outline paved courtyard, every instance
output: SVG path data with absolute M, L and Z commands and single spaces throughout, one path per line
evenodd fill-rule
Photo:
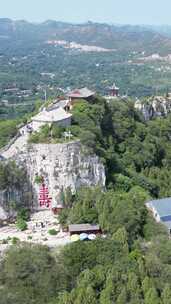
M 12 244 L 12 239 L 17 237 L 20 241 L 24 242 L 28 242 L 40 244 L 49 246 L 50 247 L 63 246 L 68 243 L 70 243 L 70 238 L 69 234 L 61 231 L 58 222 L 57 217 L 53 215 L 53 213 L 49 210 L 42 210 L 40 211 L 35 213 L 31 216 L 30 221 L 26 224 L 28 224 L 28 229 L 25 231 L 21 231 L 17 229 L 15 224 L 11 224 L 7 226 L 3 227 L 0 228 L 0 251 L 4 248 L 10 244 Z M 58 231 L 57 235 L 50 235 L 48 231 L 52 229 L 56 229 L 54 230 Z M 2 244 L 8 241 L 8 244 Z

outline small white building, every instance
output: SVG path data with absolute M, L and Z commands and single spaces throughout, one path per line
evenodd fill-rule
M 50 110 L 45 109 L 43 110 L 39 113 L 36 116 L 32 117 L 32 127 L 33 131 L 38 131 L 43 125 L 47 124 L 52 125 L 50 124 L 54 123 L 60 126 L 67 127 L 71 125 L 71 120 L 72 114 L 66 112 L 63 108 L 59 107 L 60 108 L 57 108 Z

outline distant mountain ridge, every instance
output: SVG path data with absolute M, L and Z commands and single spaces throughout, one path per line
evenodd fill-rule
M 154 25 L 156 26 L 152 25 L 150 25 L 145 27 L 149 30 L 151 30 L 166 36 L 170 38 L 171 36 L 171 25 Z
M 11 43 L 21 44 L 25 42 L 36 43 L 43 43 L 47 40 L 51 39 L 71 41 L 82 44 L 92 45 L 122 51 L 126 50 L 131 51 L 145 51 L 150 54 L 156 52 L 162 54 L 166 54 L 171 53 L 171 38 L 158 32 L 153 28 L 148 28 L 144 26 L 139 26 L 125 25 L 121 26 L 89 22 L 82 24 L 74 24 L 50 20 L 40 23 L 31 23 L 24 20 L 13 21 L 13 20 L 6 18 L 0 18 L 0 42 L 1 44 L 5 43 L 5 48 L 8 44 L 9 48 Z

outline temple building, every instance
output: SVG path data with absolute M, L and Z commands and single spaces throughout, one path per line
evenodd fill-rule
M 77 89 L 72 91 L 67 94 L 67 95 L 69 99 L 70 105 L 72 105 L 79 99 L 83 99 L 87 101 L 91 101 L 95 95 L 95 92 L 92 91 L 85 87 L 86 88 Z
M 118 97 L 119 95 L 119 89 L 115 84 L 115 83 L 110 87 L 108 88 L 109 92 L 109 96 L 114 97 Z
M 38 113 L 36 116 L 32 117 L 32 121 L 31 126 L 33 130 L 34 131 L 38 131 L 43 125 L 47 124 L 52 125 L 50 124 L 54 123 L 60 126 L 67 127 L 71 125 L 71 120 L 72 114 L 66 112 L 62 107 L 57 107 L 59 108 L 51 109 L 52 110 L 45 109 Z

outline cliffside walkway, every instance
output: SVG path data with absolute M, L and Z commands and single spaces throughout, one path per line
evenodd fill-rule
M 21 132 L 24 130 L 22 129 L 18 132 L 20 132 L 20 134 L 16 139 L 15 141 L 3 148 L 0 152 L 0 154 L 3 158 L 8 159 L 13 158 L 18 152 L 22 152 L 24 151 L 27 144 L 28 139 L 29 135 L 29 133 L 27 132 Z

